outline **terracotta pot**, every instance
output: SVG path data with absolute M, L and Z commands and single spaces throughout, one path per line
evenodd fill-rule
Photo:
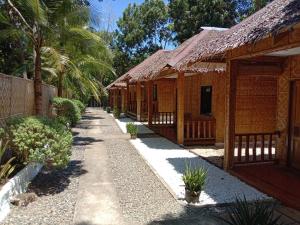
M 197 203 L 199 202 L 199 198 L 200 196 L 201 190 L 197 192 L 194 192 L 187 189 L 185 189 L 185 198 L 188 203 Z

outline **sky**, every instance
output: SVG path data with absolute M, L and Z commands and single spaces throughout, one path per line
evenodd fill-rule
M 143 0 L 103 0 L 101 3 L 97 0 L 90 0 L 90 5 L 91 11 L 93 18 L 95 18 L 97 22 L 96 26 L 98 29 L 111 31 L 116 29 L 117 27 L 116 22 L 122 15 L 122 13 L 128 5 L 130 3 L 135 3 L 140 4 L 145 1 Z M 169 1 L 165 0 L 163 0 L 167 3 Z

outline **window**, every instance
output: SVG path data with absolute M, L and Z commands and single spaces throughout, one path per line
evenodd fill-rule
M 212 86 L 202 86 L 201 89 L 201 95 L 200 110 L 200 114 L 209 115 L 212 113 Z
M 153 87 L 153 101 L 157 101 L 157 85 L 156 83 Z

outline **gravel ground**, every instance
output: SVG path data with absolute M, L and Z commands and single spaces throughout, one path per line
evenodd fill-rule
M 126 139 L 105 139 L 104 143 L 108 151 L 108 155 L 110 160 L 111 174 L 117 193 L 124 218 L 127 224 L 211 224 L 217 224 L 206 217 L 213 212 L 209 209 L 205 209 L 189 207 L 180 204 L 176 201 L 141 157 L 133 146 Z M 107 118 L 106 122 L 111 121 L 111 127 L 107 130 L 115 130 L 116 124 L 112 119 Z
M 78 182 L 79 175 L 81 174 L 81 165 L 84 155 L 84 146 L 74 146 L 72 149 L 72 157 L 69 166 L 65 169 L 50 172 L 46 170 L 42 170 L 29 186 L 28 192 L 33 192 L 38 195 L 38 199 L 30 204 L 26 207 L 17 207 L 13 206 L 10 214 L 2 224 L 23 225 L 36 225 L 40 224 L 62 225 L 72 224 L 74 209 L 76 201 Z

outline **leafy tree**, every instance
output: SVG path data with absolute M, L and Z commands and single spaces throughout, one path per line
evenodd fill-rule
M 239 22 L 259 10 L 266 6 L 266 5 L 272 1 L 273 0 L 236 0 L 236 10 L 238 13 L 237 21 Z
M 117 21 L 118 29 L 115 33 L 112 45 L 115 54 L 114 65 L 118 74 L 122 74 L 130 68 L 143 60 L 151 54 L 161 48 L 165 48 L 168 43 L 172 40 L 172 32 L 169 25 L 169 19 L 168 8 L 162 0 L 147 0 L 140 5 L 130 3 L 123 13 L 123 16 Z
M 200 32 L 202 26 L 229 27 L 230 27 L 236 23 L 236 2 L 232 0 L 174 0 L 170 0 L 170 15 L 174 24 L 174 30 L 176 33 L 176 40 L 181 43 L 192 36 Z
M 23 62 L 26 66 L 25 72 L 33 73 L 35 86 L 36 114 L 41 114 L 41 84 L 42 80 L 57 86 L 61 97 L 63 89 L 77 97 L 81 97 L 84 95 L 92 95 L 98 98 L 102 87 L 102 82 L 107 74 L 114 74 L 111 67 L 112 61 L 112 56 L 105 43 L 97 33 L 92 32 L 87 28 L 90 21 L 88 8 L 86 2 L 77 0 L 45 1 L 41 0 L 8 0 L 0 3 L 0 42 L 4 42 L 6 49 L 1 46 L 0 51 L 0 64 L 1 68 L 6 68 L 9 63 L 6 56 L 10 56 L 17 59 L 13 69 L 16 71 L 7 71 L 16 73 L 20 72 L 17 67 Z M 20 55 L 13 47 L 16 46 L 22 46 Z

